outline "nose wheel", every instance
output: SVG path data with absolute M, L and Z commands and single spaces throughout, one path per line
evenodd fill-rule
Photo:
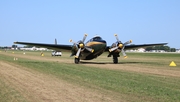
M 79 58 L 75 58 L 74 61 L 76 64 L 79 64 L 80 60 Z

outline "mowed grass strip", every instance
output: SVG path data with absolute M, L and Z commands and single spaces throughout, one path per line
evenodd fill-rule
M 93 67 L 90 67 L 79 64 L 80 65 L 74 64 L 67 64 L 55 62 L 47 62 L 32 60 L 24 59 L 20 59 L 17 61 L 12 61 L 12 59 L 6 56 L 1 56 L 0 60 L 1 59 L 15 63 L 22 66 L 27 67 L 40 72 L 56 76 L 56 77 L 69 81 L 69 82 L 85 86 L 89 88 L 93 88 L 94 89 L 111 91 L 113 96 L 116 97 L 116 95 L 121 95 L 125 96 L 126 100 L 129 101 L 156 101 L 161 102 L 180 101 L 180 78 L 176 77 L 161 76 L 148 74 L 124 71 L 111 70 L 107 69 L 101 69 Z
M 10 83 L 6 82 L 6 81 L 0 74 L 0 102 L 28 102 L 19 91 L 16 90 Z M 11 63 L 12 58 L 7 56 L 1 55 L 0 58 L 0 62 L 1 60 L 6 61 L 10 61 Z M 0 67 L 1 69 L 1 65 Z
M 27 100 L 23 97 L 24 96 L 19 93 L 21 92 L 19 92 L 12 87 L 12 86 L 5 83 L 1 78 L 1 75 L 0 77 L 0 102 L 27 102 Z
M 134 59 L 132 58 L 139 58 L 141 61 L 141 59 L 148 60 L 152 60 L 161 62 L 164 61 L 177 61 L 175 62 L 180 63 L 179 59 L 180 61 L 180 53 L 127 53 L 130 57 L 130 58 Z
M 125 64 L 129 64 L 129 65 L 133 64 L 137 66 L 149 68 L 154 69 L 162 69 L 175 70 L 179 71 L 180 69 L 180 53 L 127 53 L 128 56 L 131 56 L 127 59 L 124 59 L 120 60 L 120 63 Z M 177 66 L 175 67 L 169 67 L 169 65 L 173 60 Z

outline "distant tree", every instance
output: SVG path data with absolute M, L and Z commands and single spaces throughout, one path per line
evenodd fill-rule
M 161 46 L 156 46 L 148 47 L 147 46 L 146 51 L 157 50 L 163 50 L 169 52 L 170 51 L 170 47 L 169 46 L 159 45 Z
M 4 46 L 4 49 L 8 49 L 8 47 L 6 46 Z
M 171 51 L 170 50 L 170 47 L 168 46 L 164 46 L 163 49 L 164 50 L 167 52 Z
M 154 47 L 148 47 L 144 50 L 149 51 L 154 50 Z
M 31 48 L 35 46 L 27 45 L 23 47 L 26 48 Z
M 161 48 L 161 46 L 154 46 L 154 50 L 159 50 L 163 50 L 159 48 Z
M 12 48 L 17 48 L 17 45 L 12 45 Z
M 176 49 L 175 48 L 171 48 L 170 51 L 172 52 L 176 52 Z

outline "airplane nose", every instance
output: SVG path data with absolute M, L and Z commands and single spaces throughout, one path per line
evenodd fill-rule
M 100 41 L 106 44 L 106 41 L 104 40 Z
M 102 44 L 103 42 L 106 47 L 107 45 L 107 44 L 105 40 L 102 40 Z

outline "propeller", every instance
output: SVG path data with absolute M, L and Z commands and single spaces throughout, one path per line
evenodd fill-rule
M 133 42 L 131 41 L 133 40 L 130 40 L 126 42 L 123 44 L 119 39 L 116 33 L 115 36 L 117 41 L 117 45 L 114 47 L 108 50 L 111 52 L 116 50 L 120 48 L 122 53 L 125 59 L 126 57 L 127 59 L 127 57 L 124 50 L 125 46 Z
M 83 39 L 78 42 L 73 42 L 73 40 L 70 40 L 70 42 L 71 42 L 75 45 L 77 45 L 78 49 L 77 54 L 76 52 L 75 58 L 79 58 L 80 52 L 85 49 L 92 53 L 94 52 L 94 49 L 90 48 L 86 46 L 85 47 L 84 41 L 86 40 L 87 34 L 85 34 L 83 38 Z

